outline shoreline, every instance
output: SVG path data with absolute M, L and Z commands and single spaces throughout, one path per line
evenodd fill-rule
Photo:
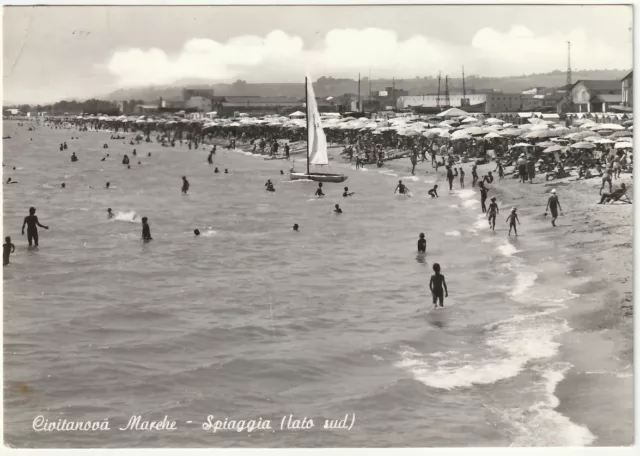
M 575 176 L 546 182 L 543 173 L 534 178 L 534 184 L 521 184 L 506 173 L 505 178 L 488 185 L 491 196 L 497 196 L 503 205 L 502 212 L 510 205 L 518 206 L 524 234 L 534 231 L 537 236 L 549 236 L 550 242 L 560 243 L 557 254 L 565 254 L 571 259 L 564 272 L 570 277 L 588 277 L 587 282 L 569 289 L 580 296 L 569 302 L 567 308 L 559 311 L 558 316 L 567 319 L 572 330 L 555 338 L 560 344 L 557 360 L 569 362 L 572 366 L 556 384 L 552 393 L 559 400 L 555 410 L 579 426 L 585 426 L 596 438 L 589 446 L 633 445 L 634 439 L 633 376 L 633 206 L 626 204 L 598 205 L 600 178 L 576 181 Z M 541 216 L 545 209 L 547 199 L 552 188 L 557 189 L 564 212 L 558 219 L 556 228 L 551 227 L 549 218 Z M 388 160 L 383 168 L 367 164 L 368 169 L 386 170 L 399 176 L 411 175 L 411 163 L 407 160 Z M 442 185 L 446 180 L 443 170 L 434 171 L 429 160 L 416 166 L 416 177 L 436 177 L 435 182 Z M 342 145 L 327 148 L 330 160 L 350 168 L 354 165 L 341 157 Z M 629 174 L 625 174 L 612 182 L 615 188 L 623 181 L 629 188 L 629 194 L 633 196 L 633 177 Z M 608 417 L 623 418 L 630 425 L 612 429 Z M 495 163 L 477 166 L 480 177 L 495 168 Z M 466 188 L 471 189 L 470 163 L 455 165 L 466 167 Z M 302 151 L 290 154 L 294 160 Z M 460 188 L 456 180 L 454 187 Z

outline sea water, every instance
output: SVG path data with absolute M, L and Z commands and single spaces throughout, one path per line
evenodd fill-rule
M 434 173 L 405 179 L 412 197 L 393 195 L 397 180 L 408 171 L 362 172 L 335 163 L 332 170 L 350 175 L 344 184 L 324 184 L 325 198 L 313 198 L 317 183 L 287 180 L 288 163 L 219 149 L 213 164 L 230 172 L 215 174 L 207 162 L 208 146 L 196 150 L 109 139 L 109 132 L 82 132 L 41 128 L 32 132 L 5 122 L 4 173 L 20 183 L 4 186 L 4 236 L 11 236 L 18 250 L 4 271 L 5 439 L 13 447 L 69 447 L 336 446 L 483 446 L 586 445 L 596 440 L 589 430 L 557 412 L 554 390 L 571 365 L 558 359 L 558 336 L 572 329 L 557 313 L 577 297 L 565 290 L 572 285 L 527 262 L 527 252 L 543 250 L 544 244 L 522 226 L 520 238 L 510 237 L 499 216 L 497 231 L 490 230 L 474 189 L 450 191 Z M 135 415 L 159 421 L 167 414 L 179 427 L 172 432 L 125 432 L 112 423 L 110 432 L 36 432 L 31 424 L 37 415 L 74 421 L 105 420 L 124 426 Z M 290 415 L 308 420 L 341 419 L 347 414 L 356 421 L 350 430 L 303 429 L 207 432 L 200 426 L 211 416 L 236 420 L 279 420 Z M 450 291 L 442 309 L 433 309 L 428 286 L 434 261 L 440 263 Z M 29 251 L 19 229 L 31 205 L 48 231 L 40 229 L 40 247 Z M 153 242 L 142 244 L 140 218 L 149 218 Z M 419 232 L 426 233 L 427 255 L 415 255 Z M 182 175 L 192 183 L 188 195 L 180 194 Z M 426 192 L 439 181 L 440 198 L 430 198 Z M 124 152 L 132 157 L 130 170 L 120 163 Z M 276 193 L 264 192 L 265 180 L 273 181 Z M 344 185 L 356 194 L 342 199 Z M 63 140 L 70 146 L 65 152 L 57 149 Z M 343 214 L 332 213 L 335 203 L 342 207 Z M 116 216 L 107 220 L 109 206 Z M 69 162 L 73 151 L 80 161 Z

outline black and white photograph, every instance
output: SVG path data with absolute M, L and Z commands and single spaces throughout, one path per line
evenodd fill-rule
M 631 447 L 635 443 L 633 306 L 633 12 L 633 4 L 307 4 L 87 5 L 3 5 L 2 197 L 3 207 L 3 442 L 6 449 L 283 448 L 412 448 Z

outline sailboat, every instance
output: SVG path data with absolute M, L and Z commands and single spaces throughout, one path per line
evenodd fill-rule
M 339 183 L 346 180 L 347 176 L 342 174 L 322 173 L 310 172 L 310 164 L 323 166 L 329 164 L 327 152 L 327 144 L 326 137 L 322 128 L 320 117 L 312 84 L 308 77 L 305 77 L 306 101 L 307 137 L 307 166 L 306 173 L 300 172 L 295 172 L 293 168 L 290 173 L 291 180 L 309 180 L 321 182 L 330 182 Z

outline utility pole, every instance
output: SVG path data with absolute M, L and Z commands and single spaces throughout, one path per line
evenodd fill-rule
M 361 82 L 360 77 L 360 72 L 358 75 L 358 112 L 362 112 L 361 97 L 361 91 L 360 86 Z
M 371 68 L 369 68 L 369 76 L 368 80 L 369 84 L 369 102 L 371 106 L 372 101 L 372 97 L 371 80 Z
M 396 108 L 395 83 L 395 77 L 393 77 L 392 82 L 392 93 L 393 99 L 392 97 L 393 103 L 393 107 L 394 111 Z
M 440 108 L 440 96 L 441 78 L 441 72 L 439 72 L 438 77 L 438 88 L 436 106 L 438 108 Z
M 465 82 L 464 69 L 464 65 L 462 65 L 462 81 L 463 95 L 463 99 L 466 99 L 466 91 Z
M 445 107 L 449 107 L 450 105 L 450 101 L 448 83 L 448 74 L 445 79 L 445 99 L 444 101 Z

